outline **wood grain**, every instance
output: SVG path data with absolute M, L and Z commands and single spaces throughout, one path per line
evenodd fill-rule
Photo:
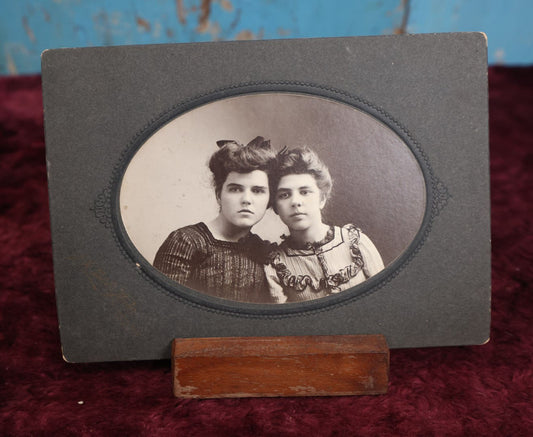
M 174 396 L 182 398 L 266 397 L 284 396 L 320 396 L 369 395 L 386 393 L 388 386 L 389 362 L 389 351 L 385 338 L 381 335 L 347 335 L 340 336 L 258 337 L 177 339 L 173 340 L 172 367 Z

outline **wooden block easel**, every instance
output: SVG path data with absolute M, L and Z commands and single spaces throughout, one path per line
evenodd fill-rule
M 389 364 L 389 349 L 383 335 L 342 335 L 336 336 L 263 337 L 197 338 L 174 339 L 172 347 L 172 370 L 174 396 L 182 398 L 280 397 L 297 396 L 320 396 L 373 395 L 386 393 L 388 388 Z

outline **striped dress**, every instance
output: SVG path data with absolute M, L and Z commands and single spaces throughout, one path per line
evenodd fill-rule
M 215 239 L 205 224 L 201 222 L 194 225 L 183 227 L 171 233 L 159 249 L 155 257 L 153 266 L 168 277 L 181 284 L 203 293 L 225 299 L 236 301 L 258 303 L 272 303 L 263 269 L 269 245 L 256 235 L 251 233 L 238 242 L 230 242 Z
M 271 256 L 271 262 L 265 267 L 265 271 L 272 299 L 277 303 L 300 302 L 324 297 L 350 288 L 363 282 L 383 269 L 384 265 L 380 254 L 370 239 L 351 223 L 341 228 L 337 226 L 331 227 L 325 239 L 316 243 L 309 243 L 299 247 L 289 238 L 282 242 L 277 249 Z

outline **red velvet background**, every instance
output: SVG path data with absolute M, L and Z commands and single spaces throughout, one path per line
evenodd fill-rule
M 176 400 L 171 394 L 170 361 L 69 365 L 61 357 L 53 284 L 40 76 L 0 78 L 0 245 L 0 435 L 197 435 L 201 436 L 282 435 L 410 435 L 439 436 L 444 435 L 533 436 L 533 371 L 532 216 L 533 68 L 492 67 L 489 72 L 492 221 L 493 310 L 491 342 L 485 346 L 391 350 L 390 388 L 387 395 L 358 397 L 200 400 Z

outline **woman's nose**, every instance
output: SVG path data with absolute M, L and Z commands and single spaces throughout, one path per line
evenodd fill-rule
M 241 201 L 242 201 L 242 203 L 250 204 L 251 202 L 251 193 L 249 191 L 245 190 L 243 193 Z

